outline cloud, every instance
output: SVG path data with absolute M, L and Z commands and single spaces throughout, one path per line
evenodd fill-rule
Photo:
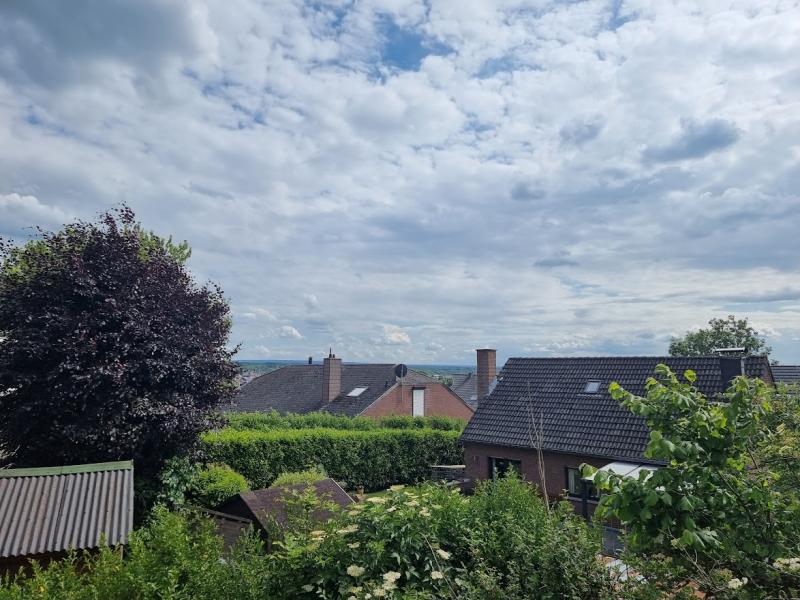
M 303 294 L 303 297 L 306 308 L 309 312 L 311 312 L 317 309 L 319 305 L 319 301 L 315 294 Z
M 566 144 L 581 145 L 597 137 L 603 128 L 604 123 L 604 119 L 599 115 L 589 119 L 573 121 L 561 127 L 559 134 L 561 141 Z
M 289 339 L 302 339 L 303 335 L 294 327 L 290 325 L 282 325 L 279 331 L 279 337 Z
M 648 147 L 644 152 L 644 157 L 649 160 L 660 162 L 674 161 L 704 157 L 712 153 L 726 148 L 736 143 L 740 137 L 740 133 L 735 123 L 721 119 L 712 119 L 702 122 L 691 119 L 681 119 L 681 133 L 666 145 Z
M 562 250 L 551 255 L 535 260 L 534 265 L 538 267 L 547 268 L 553 268 L 565 266 L 577 266 L 578 262 L 570 257 L 570 251 Z
M 0 194 L 0 235 L 4 234 L 9 236 L 18 235 L 27 229 L 30 235 L 34 233 L 33 228 L 37 226 L 45 228 L 56 228 L 68 220 L 66 214 L 57 207 L 45 205 L 34 196 L 12 193 L 8 194 Z
M 24 242 L 37 224 L 53 229 L 74 218 L 90 219 L 121 202 L 128 202 L 146 227 L 192 244 L 191 268 L 198 282 L 218 281 L 233 306 L 232 344 L 242 343 L 242 357 L 284 357 L 319 356 L 331 346 L 346 360 L 474 363 L 473 349 L 490 341 L 502 356 L 536 353 L 662 353 L 672 333 L 731 311 L 769 325 L 780 335 L 776 359 L 793 363 L 800 354 L 800 303 L 795 296 L 800 259 L 797 252 L 800 118 L 786 99 L 797 96 L 800 7 L 684 3 L 558 2 L 455 3 L 402 0 L 350 3 L 283 1 L 79 0 L 59 8 L 41 0 L 0 2 L 0 235 Z M 303 335 L 281 337 L 284 325 Z
M 411 339 L 408 333 L 401 328 L 395 325 L 385 324 L 383 327 L 383 342 L 390 345 L 407 345 L 411 344 Z

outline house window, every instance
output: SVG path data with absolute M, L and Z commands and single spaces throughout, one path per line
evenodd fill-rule
M 363 392 L 367 390 L 367 387 L 356 387 L 347 394 L 348 397 L 356 397 L 360 396 Z
M 489 475 L 490 479 L 495 480 L 499 477 L 502 477 L 511 471 L 515 472 L 517 475 L 521 476 L 522 472 L 521 467 L 521 461 L 504 458 L 492 457 L 488 457 Z
M 569 496 L 578 498 L 582 497 L 581 473 L 579 468 L 566 467 L 566 487 Z M 598 499 L 598 494 L 594 485 L 590 483 L 588 490 L 588 498 L 594 500 Z
M 424 416 L 425 412 L 424 408 L 425 402 L 425 388 L 414 388 L 412 391 L 412 416 Z
M 590 381 L 586 383 L 584 393 L 593 394 L 598 393 L 600 389 L 601 383 L 600 381 Z

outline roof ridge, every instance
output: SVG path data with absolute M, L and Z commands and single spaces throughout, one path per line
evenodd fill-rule
M 83 473 L 133 469 L 133 460 L 121 461 L 59 466 L 22 468 L 10 469 L 0 469 L 0 477 L 12 477 L 45 476 L 62 475 Z

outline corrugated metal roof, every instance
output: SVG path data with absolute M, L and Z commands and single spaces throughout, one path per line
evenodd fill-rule
M 0 557 L 21 556 L 31 554 L 63 551 L 69 548 L 84 549 L 96 547 L 103 535 L 109 545 L 125 544 L 133 526 L 133 461 L 116 462 L 74 466 L 0 470 Z

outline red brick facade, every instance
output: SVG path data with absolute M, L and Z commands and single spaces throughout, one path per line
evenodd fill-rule
M 542 490 L 540 471 L 537 458 L 537 454 L 534 450 L 500 446 L 465 443 L 465 455 L 466 477 L 474 481 L 490 478 L 488 457 L 501 458 L 521 461 L 522 476 L 528 481 L 533 482 Z M 564 491 L 567 486 L 567 467 L 577 468 L 584 463 L 600 468 L 611 460 L 577 455 L 543 452 L 544 474 L 547 496 L 550 501 L 564 497 Z M 579 512 L 581 502 L 573 502 Z M 594 503 L 589 508 L 592 513 Z
M 472 416 L 474 411 L 459 397 L 446 386 L 440 383 L 413 384 L 407 383 L 402 385 L 398 383 L 391 388 L 382 396 L 361 413 L 366 416 L 412 415 L 412 389 L 424 388 L 424 416 L 442 416 L 460 418 L 468 421 Z

